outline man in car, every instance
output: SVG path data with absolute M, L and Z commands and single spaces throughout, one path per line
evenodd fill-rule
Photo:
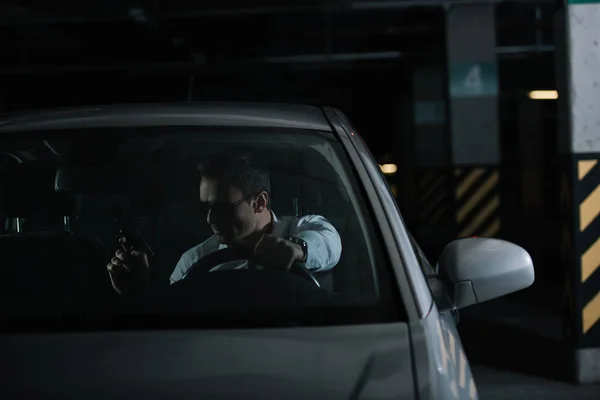
M 279 219 L 270 208 L 270 181 L 268 172 L 255 165 L 250 155 L 219 155 L 211 157 L 199 166 L 201 178 L 200 185 L 200 204 L 205 210 L 208 222 L 214 234 L 204 242 L 186 251 L 181 257 L 170 277 L 171 284 L 186 278 L 198 261 L 206 255 L 229 246 L 243 246 L 252 250 L 256 264 L 261 267 L 288 271 L 294 262 L 302 263 L 310 272 L 318 272 L 332 269 L 339 261 L 342 249 L 340 236 L 334 227 L 322 216 L 308 215 L 301 218 Z M 120 294 L 129 294 L 143 291 L 149 287 L 149 261 L 147 255 L 127 245 L 126 238 L 119 238 L 122 246 L 108 264 L 107 268 L 114 289 Z M 211 271 L 248 268 L 247 261 L 231 261 L 214 267 Z

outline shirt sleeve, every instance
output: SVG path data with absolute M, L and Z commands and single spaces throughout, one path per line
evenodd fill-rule
M 320 272 L 332 269 L 339 261 L 341 257 L 342 247 L 340 235 L 334 227 L 324 217 L 316 215 L 309 215 L 301 218 L 291 228 L 291 234 L 302 239 L 307 243 L 308 249 L 307 258 L 305 262 L 305 267 L 313 272 Z

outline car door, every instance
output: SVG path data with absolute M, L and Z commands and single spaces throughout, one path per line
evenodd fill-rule
M 459 313 L 452 305 L 446 288 L 438 276 L 437 266 L 433 268 L 422 250 L 413 237 L 409 235 L 414 250 L 419 262 L 422 271 L 428 283 L 437 307 L 437 321 L 433 322 L 434 335 L 439 337 L 442 363 L 440 385 L 440 390 L 444 393 L 442 398 L 469 399 L 478 399 L 477 388 L 473 378 L 468 360 L 464 351 L 457 327 L 459 319 Z M 430 318 L 435 316 L 430 314 Z

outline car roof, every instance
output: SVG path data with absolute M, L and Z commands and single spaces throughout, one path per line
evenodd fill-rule
M 314 130 L 332 132 L 331 126 L 322 110 L 316 106 L 278 103 L 256 103 L 201 102 L 197 103 L 166 103 L 138 104 L 86 107 L 34 112 L 17 115 L 0 116 L 0 133 L 52 130 L 119 127 L 193 126 L 242 127 L 288 128 Z

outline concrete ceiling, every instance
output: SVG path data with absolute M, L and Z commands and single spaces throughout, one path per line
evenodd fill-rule
M 288 1 L 283 8 L 277 0 L 254 0 L 251 6 L 240 0 L 209 0 L 201 2 L 190 0 L 96 0 L 77 3 L 63 0 L 50 2 L 40 0 L 26 2 L 11 0 L 0 4 L 0 53 L 0 76 L 56 72 L 130 70 L 149 71 L 186 70 L 232 70 L 259 68 L 265 64 L 292 64 L 305 68 L 310 64 L 328 64 L 349 61 L 374 65 L 403 57 L 444 57 L 444 9 L 438 0 L 350 1 Z M 498 45 L 506 47 L 552 45 L 552 2 L 536 1 L 504 3 L 498 7 Z M 541 19 L 536 17 L 539 10 L 543 10 Z

